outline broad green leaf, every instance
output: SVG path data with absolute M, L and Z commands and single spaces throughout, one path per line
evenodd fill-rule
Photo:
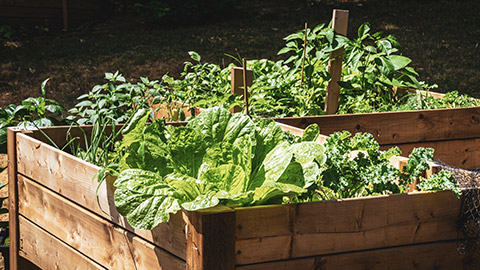
M 200 180 L 210 183 L 212 183 L 220 190 L 226 191 L 232 194 L 238 194 L 243 193 L 247 191 L 247 176 L 244 170 L 240 166 L 231 164 L 226 164 L 207 170 L 200 178 Z
M 291 150 L 294 154 L 295 160 L 302 164 L 309 163 L 315 160 L 317 160 L 322 165 L 325 159 L 324 149 L 323 145 L 320 144 L 315 142 L 308 141 L 306 142 L 302 142 L 294 144 L 291 146 Z
M 143 229 L 152 229 L 161 222 L 168 222 L 170 214 L 174 214 L 181 209 L 179 200 L 174 197 L 174 190 L 164 181 L 160 175 L 150 172 L 137 169 L 130 169 L 124 171 L 119 174 L 118 179 L 114 182 L 115 190 L 114 195 L 115 205 L 120 214 L 126 217 L 130 225 L 136 228 Z
M 403 56 L 397 55 L 389 55 L 387 58 L 390 60 L 393 65 L 396 71 L 406 67 L 411 61 L 412 60 L 408 58 Z
M 263 166 L 265 170 L 265 180 L 276 181 L 279 179 L 287 168 L 291 161 L 293 156 L 290 146 L 287 142 L 282 142 L 269 152 L 265 158 L 263 162 Z
M 168 143 L 170 155 L 171 165 L 174 171 L 180 173 L 196 178 L 198 174 L 204 155 L 205 155 L 207 146 L 201 134 L 200 134 L 194 129 L 187 127 L 178 127 L 170 133 L 170 137 L 168 139 Z
M 192 201 L 189 202 L 185 202 L 181 205 L 185 210 L 192 211 L 209 208 L 213 207 L 219 204 L 219 199 L 215 196 L 215 192 L 208 192 L 207 194 L 203 194 L 198 196 Z

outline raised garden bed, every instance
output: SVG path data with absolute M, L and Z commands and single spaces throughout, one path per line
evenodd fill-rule
M 173 216 L 169 222 L 161 224 L 150 231 L 131 228 L 114 207 L 112 179 L 108 179 L 98 190 L 98 204 L 97 199 L 97 183 L 91 179 L 100 168 L 50 146 L 40 132 L 9 129 L 9 150 L 11 257 L 11 269 L 17 269 L 22 258 L 44 269 L 283 269 L 406 269 L 414 267 L 421 269 L 448 269 L 459 268 L 462 264 L 462 256 L 458 255 L 456 224 L 461 201 L 450 191 L 434 192 L 423 192 L 299 204 L 250 207 L 231 207 L 221 206 L 211 209 L 193 212 L 184 211 Z M 42 129 L 58 144 L 64 144 L 67 127 L 55 127 Z
M 301 128 L 304 128 L 309 125 L 315 123 L 319 125 L 322 134 L 328 135 L 338 131 L 346 130 L 352 133 L 365 132 L 371 133 L 383 148 L 389 148 L 397 145 L 402 151 L 404 155 L 408 155 L 414 147 L 431 147 L 435 149 L 434 157 L 450 165 L 466 169 L 480 168 L 480 107 L 461 108 L 392 112 L 334 115 L 276 118 L 276 121 Z

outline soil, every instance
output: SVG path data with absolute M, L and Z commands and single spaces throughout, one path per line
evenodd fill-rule
M 188 51 L 198 51 L 204 61 L 225 65 L 233 60 L 224 54 L 237 55 L 250 59 L 257 58 L 280 59 L 276 52 L 285 45 L 283 37 L 302 29 L 306 21 L 312 27 L 330 21 L 333 8 L 348 9 L 350 14 L 348 36 L 354 37 L 360 24 L 370 22 L 372 30 L 394 35 L 401 42 L 403 54 L 413 60 L 412 64 L 420 74 L 420 79 L 439 85 L 439 92 L 454 90 L 480 97 L 480 56 L 479 52 L 480 34 L 480 1 L 474 0 L 425 1 L 415 0 L 308 0 L 303 1 L 283 0 L 239 0 L 235 13 L 221 21 L 188 25 L 166 25 L 146 20 L 143 16 L 116 15 L 74 25 L 67 33 L 60 30 L 62 25 L 52 25 L 46 30 L 25 35 L 18 35 L 4 41 L 0 49 L 0 108 L 12 103 L 17 104 L 27 97 L 40 95 L 40 83 L 50 77 L 47 87 L 47 97 L 59 100 L 68 108 L 74 105 L 78 96 L 89 91 L 93 86 L 103 83 L 104 72 L 120 71 L 128 80 L 137 81 L 141 76 L 159 80 L 166 73 L 178 77 L 182 70 L 184 61 L 189 60 Z

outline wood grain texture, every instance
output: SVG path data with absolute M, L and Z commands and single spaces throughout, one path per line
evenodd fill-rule
M 399 147 L 402 152 L 402 155 L 407 156 L 412 152 L 413 148 L 420 147 L 430 147 L 435 149 L 434 153 L 434 157 L 449 165 L 465 169 L 473 169 L 480 168 L 480 138 L 475 138 L 471 139 L 452 140 L 442 141 L 421 142 L 395 145 Z M 385 145 L 381 147 L 381 151 L 387 149 L 394 145 Z
M 331 80 L 327 82 L 327 86 L 325 100 L 325 112 L 328 114 L 336 114 L 338 107 L 340 86 L 337 82 L 341 80 L 342 65 L 343 59 L 344 48 L 342 47 L 330 53 L 330 57 L 328 65 L 328 71 L 331 77 Z M 332 19 L 332 27 L 336 33 L 343 35 L 347 35 L 348 21 L 348 17 L 349 11 L 347 10 L 334 9 Z
M 195 211 L 183 211 L 183 215 L 187 225 L 187 269 L 197 270 L 220 269 L 234 269 L 235 265 L 235 211 L 227 206 L 220 205 L 213 208 Z
M 405 143 L 473 138 L 480 138 L 480 107 L 470 107 L 468 108 L 462 108 L 412 111 L 357 114 L 333 115 L 298 117 L 275 118 L 275 121 L 283 123 L 303 129 L 309 125 L 315 123 L 319 125 L 322 134 L 329 135 L 335 132 L 346 130 L 354 134 L 360 132 L 367 132 L 372 134 L 381 145 L 391 144 L 395 145 Z
M 243 68 L 241 67 L 232 67 L 231 70 L 231 93 L 236 95 L 243 96 L 244 94 Z M 247 87 L 252 85 L 253 83 L 253 72 L 251 69 L 247 69 L 246 72 L 246 81 Z M 238 106 L 234 106 L 236 107 L 232 108 L 232 112 L 240 112 L 241 110 L 242 109 Z
M 86 210 L 23 176 L 19 175 L 19 213 L 37 225 L 67 244 L 108 269 L 185 269 L 185 262 L 178 258 L 131 233 Z
M 17 172 L 17 134 L 23 130 L 15 127 L 8 127 L 7 130 L 7 141 L 8 163 L 8 196 L 9 218 L 9 225 L 10 245 L 9 249 L 10 263 L 10 269 L 18 269 L 19 243 L 18 218 L 18 195 Z
M 309 203 L 286 206 L 273 206 L 265 208 L 253 208 L 237 209 L 237 219 L 236 264 L 248 264 L 269 261 L 354 251 L 386 247 L 423 243 L 456 239 L 456 222 L 460 205 L 460 200 L 454 196 L 451 191 L 428 193 L 414 193 L 371 197 Z
M 98 185 L 97 181 L 93 180 L 94 176 L 100 169 L 100 168 L 32 138 L 27 135 L 22 134 L 18 136 L 18 172 L 36 181 L 61 195 L 95 213 L 108 219 L 126 229 L 133 232 L 181 258 L 185 258 L 185 254 L 186 242 L 184 230 L 184 223 L 181 214 L 173 215 L 170 222 L 161 224 L 152 230 L 141 230 L 132 228 L 128 223 L 125 218 L 118 213 L 115 207 L 113 196 L 114 189 L 113 184 L 114 179 L 109 178 L 102 184 L 98 190 L 98 198 L 101 206 L 97 202 L 96 190 Z
M 42 269 L 76 270 L 91 269 L 96 269 L 100 270 L 105 268 L 90 259 L 59 240 L 47 232 L 21 216 L 19 217 L 20 237 L 22 240 L 20 255 Z
M 449 242 L 443 242 L 390 248 L 340 254 L 297 259 L 297 260 L 280 261 L 251 265 L 239 266 L 235 269 L 244 270 L 278 270 L 301 269 L 338 270 L 338 269 L 359 270 L 382 270 L 386 269 L 393 270 L 416 269 L 431 269 L 442 270 L 463 269 L 463 257 L 457 253 L 457 244 L 454 240 Z

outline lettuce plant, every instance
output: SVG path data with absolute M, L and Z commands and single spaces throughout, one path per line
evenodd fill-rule
M 114 184 L 116 188 L 114 195 L 117 210 L 124 215 L 132 226 L 143 229 L 151 229 L 158 224 L 169 220 L 169 216 L 183 208 L 190 211 L 212 207 L 219 204 L 245 206 L 272 203 L 281 203 L 284 197 L 294 197 L 306 192 L 308 188 L 317 183 L 320 175 L 320 168 L 325 159 L 323 145 L 310 140 L 316 136 L 309 136 L 298 142 L 289 143 L 279 126 L 270 119 L 253 119 L 241 114 L 232 114 L 227 110 L 216 107 L 205 111 L 183 127 L 164 126 L 163 122 L 157 121 L 147 125 L 150 114 L 148 110 L 139 110 L 123 132 L 123 138 L 118 150 L 123 155 L 120 161 L 118 177 Z

